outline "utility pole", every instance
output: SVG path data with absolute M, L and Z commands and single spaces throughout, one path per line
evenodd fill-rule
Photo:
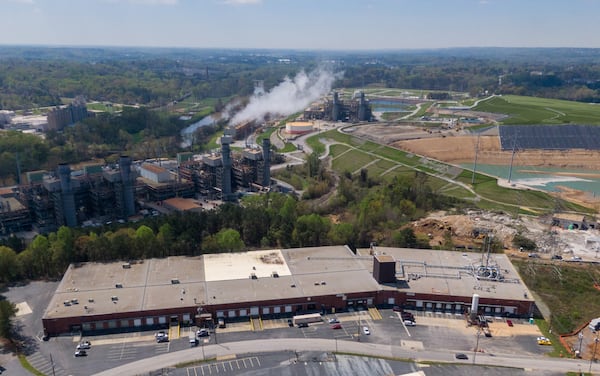
M 589 369 L 588 373 L 590 373 L 591 375 L 592 369 L 592 364 L 595 359 L 598 342 L 600 342 L 600 340 L 598 336 L 598 331 L 596 334 L 596 337 L 594 341 L 594 348 L 592 356 L 590 360 Z
M 474 164 L 473 168 L 472 179 L 471 184 L 474 185 L 475 181 L 475 179 L 477 164 L 478 153 L 479 149 L 480 133 L 478 133 L 477 141 L 475 149 L 475 153 Z
M 481 331 L 481 327 L 478 326 L 477 333 L 476 345 L 474 350 L 473 359 L 473 364 L 475 364 L 476 359 L 476 355 L 478 351 L 478 345 Z
M 52 354 L 50 354 L 50 359 L 51 363 L 52 371 L 53 376 L 57 376 L 55 374 L 55 368 L 53 360 Z M 591 368 L 591 365 L 590 366 Z

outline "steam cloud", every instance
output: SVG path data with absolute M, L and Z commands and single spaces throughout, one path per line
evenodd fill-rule
M 285 77 L 284 81 L 263 95 L 256 94 L 252 96 L 247 106 L 242 110 L 233 116 L 230 123 L 234 125 L 247 121 L 256 120 L 261 121 L 269 114 L 285 116 L 295 113 L 305 108 L 312 102 L 318 99 L 329 92 L 332 88 L 333 83 L 339 76 L 324 68 L 320 68 L 308 73 L 302 70 L 292 79 Z

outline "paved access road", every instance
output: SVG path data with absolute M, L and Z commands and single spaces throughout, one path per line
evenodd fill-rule
M 413 359 L 417 361 L 456 362 L 454 352 L 434 350 L 429 349 L 420 351 L 408 350 L 401 347 L 353 341 L 344 341 L 325 339 L 286 339 L 280 338 L 226 343 L 204 346 L 204 357 L 209 358 L 226 358 L 242 354 L 262 352 L 276 352 L 280 351 L 297 352 L 319 351 L 330 352 L 337 351 L 347 353 L 362 354 L 374 356 Z M 493 356 L 481 354 L 476 357 L 476 363 L 493 366 L 507 366 L 551 372 L 576 372 L 582 369 L 586 369 L 587 363 L 578 360 L 568 359 L 549 359 L 530 357 L 508 356 Z M 203 354 L 196 347 L 185 350 L 161 355 L 131 363 L 95 374 L 95 376 L 129 375 L 135 376 L 180 363 L 203 359 Z M 464 363 L 472 363 L 471 358 Z

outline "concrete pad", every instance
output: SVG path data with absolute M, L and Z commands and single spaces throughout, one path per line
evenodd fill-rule
M 32 313 L 32 311 L 28 304 L 26 302 L 22 302 L 16 304 L 17 311 L 15 315 L 17 317 Z

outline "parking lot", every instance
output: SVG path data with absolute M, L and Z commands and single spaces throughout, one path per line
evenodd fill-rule
M 514 325 L 509 327 L 504 318 L 488 318 L 491 337 L 485 337 L 481 332 L 478 339 L 476 327 L 469 327 L 462 315 L 428 312 L 414 312 L 416 326 L 406 326 L 399 313 L 386 308 L 385 310 L 356 310 L 324 316 L 322 322 L 310 324 L 303 328 L 288 325 L 288 317 L 228 322 L 226 328 L 219 328 L 209 336 L 198 338 L 198 358 L 212 356 L 205 347 L 215 344 L 248 340 L 282 338 L 314 338 L 333 339 L 337 341 L 353 341 L 370 342 L 417 350 L 432 348 L 472 354 L 476 347 L 478 351 L 487 354 L 524 354 L 539 355 L 550 350 L 550 346 L 539 346 L 535 338 L 541 335 L 537 327 L 526 322 L 513 319 Z M 7 295 L 13 303 L 26 303 L 31 311 L 24 311 L 18 317 L 19 326 L 30 342 L 28 357 L 31 363 L 46 374 L 52 374 L 52 366 L 56 376 L 87 375 L 128 363 L 132 361 L 190 348 L 188 334 L 196 331 L 197 327 L 182 327 L 179 333 L 166 342 L 157 342 L 153 331 L 91 336 L 82 338 L 77 335 L 55 337 L 44 343 L 39 334 L 41 326 L 40 318 L 55 285 L 36 283 L 12 289 Z M 233 374 L 241 370 L 270 367 L 261 355 L 228 360 L 223 359 L 193 367 L 181 375 L 202 375 L 224 369 Z M 85 357 L 74 357 L 76 347 L 82 340 L 90 340 L 91 346 Z M 335 317 L 339 322 L 340 329 L 334 329 L 327 321 Z M 365 334 L 363 327 L 369 328 L 369 335 Z

